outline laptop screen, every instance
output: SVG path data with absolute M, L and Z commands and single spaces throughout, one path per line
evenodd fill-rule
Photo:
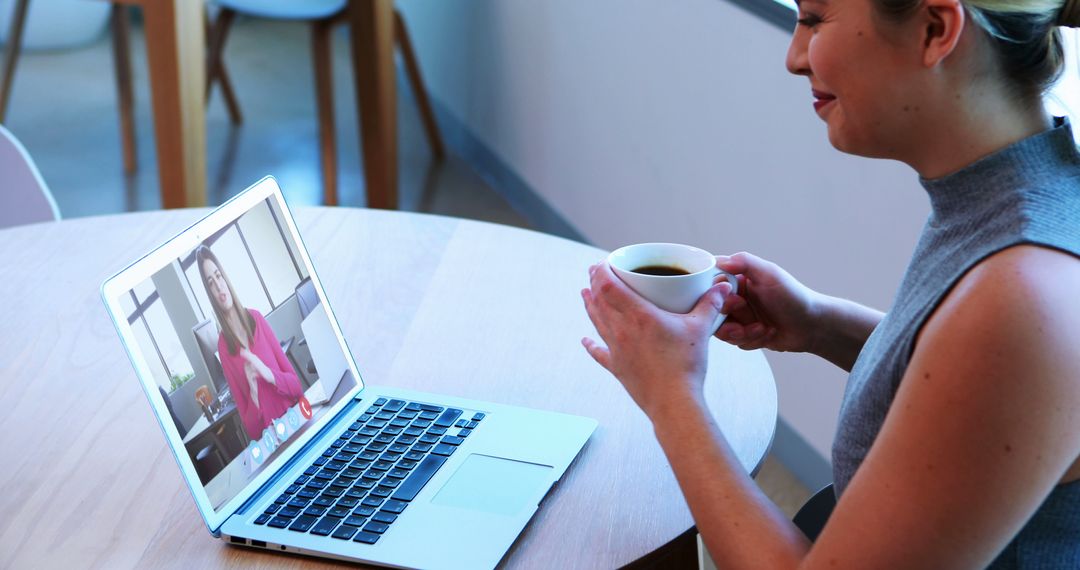
M 120 294 L 116 302 L 133 333 L 135 344 L 128 349 L 142 358 L 154 380 L 168 416 L 160 418 L 167 429 L 174 427 L 186 453 L 215 512 L 230 501 L 358 384 L 350 361 L 331 322 L 332 316 L 317 293 L 301 245 L 295 241 L 276 194 L 272 195 L 186 244 L 144 274 L 150 276 Z

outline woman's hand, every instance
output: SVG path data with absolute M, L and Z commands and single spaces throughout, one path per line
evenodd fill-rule
M 818 294 L 805 286 L 777 265 L 745 252 L 729 256 L 717 256 L 717 267 L 736 276 L 739 284 L 738 294 L 726 297 L 723 310 L 729 316 L 716 333 L 717 338 L 746 350 L 765 348 L 777 351 L 808 352 L 813 350 L 815 342 L 816 300 Z
M 665 410 L 681 408 L 688 404 L 700 404 L 707 363 L 708 340 L 720 323 L 723 297 L 731 288 L 726 282 L 711 288 L 688 314 L 674 314 L 660 309 L 637 294 L 616 276 L 605 263 L 590 267 L 590 288 L 581 291 L 586 310 L 606 347 L 590 338 L 583 338 L 581 342 L 592 357 L 619 380 L 636 403 L 654 422 Z
M 255 355 L 247 348 L 241 348 L 239 354 L 245 361 L 246 366 L 250 366 L 257 375 L 272 385 L 276 385 L 276 381 L 272 372 L 260 358 Z

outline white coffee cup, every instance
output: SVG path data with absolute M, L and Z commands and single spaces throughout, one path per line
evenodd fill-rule
M 724 275 L 732 287 L 732 292 L 737 292 L 737 281 L 734 275 L 724 272 L 717 268 L 715 256 L 706 251 L 692 246 L 669 243 L 642 243 L 622 247 L 609 254 L 607 261 L 617 276 L 633 290 L 660 308 L 670 312 L 684 314 L 690 312 L 702 296 L 712 287 L 716 275 Z M 674 268 L 687 273 L 680 275 L 658 275 L 638 273 L 638 269 L 657 266 Z

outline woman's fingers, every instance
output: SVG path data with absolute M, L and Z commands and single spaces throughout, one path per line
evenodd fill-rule
M 611 373 L 610 362 L 610 354 L 609 350 L 592 339 L 587 337 L 582 339 L 582 344 L 590 356 L 599 364 Z
M 745 252 L 740 252 L 729 256 L 716 256 L 718 268 L 729 273 L 748 276 L 752 279 L 761 278 L 768 270 L 770 263 L 752 254 Z
M 619 312 L 640 308 L 645 301 L 619 278 L 606 263 L 600 263 L 590 267 L 590 283 L 593 294 L 594 302 L 600 302 Z
M 606 340 L 608 332 L 608 326 L 603 316 L 602 312 L 596 305 L 595 299 L 590 289 L 582 289 L 581 294 L 585 306 L 586 312 L 601 338 Z

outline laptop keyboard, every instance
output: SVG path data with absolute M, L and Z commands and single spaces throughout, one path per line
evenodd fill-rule
M 486 414 L 477 412 L 470 418 L 463 417 L 463 410 L 393 399 L 379 398 L 328 447 L 254 522 L 261 525 L 369 544 L 377 542 L 436 472 L 481 422 Z

